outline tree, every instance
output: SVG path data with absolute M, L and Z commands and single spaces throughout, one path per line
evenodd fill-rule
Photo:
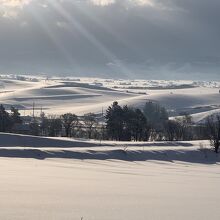
M 13 124 L 9 114 L 5 109 L 3 105 L 1 103 L 0 108 L 0 132 L 9 132 L 12 127 Z
M 20 124 L 22 123 L 22 119 L 21 119 L 19 111 L 14 107 L 12 105 L 10 114 L 6 111 L 3 105 L 0 105 L 0 131 L 3 132 L 11 132 L 14 125 L 16 124 Z
M 208 117 L 206 122 L 207 130 L 211 145 L 212 146 L 214 147 L 214 151 L 217 153 L 218 153 L 220 145 L 220 115 L 216 115 L 214 116 L 210 116 Z
M 172 120 L 168 120 L 165 124 L 164 128 L 165 132 L 165 139 L 169 141 L 180 140 L 182 139 L 182 134 L 181 129 L 182 131 L 181 125 L 178 121 Z
M 10 117 L 13 125 L 16 124 L 21 124 L 22 122 L 22 120 L 20 116 L 19 110 L 12 106 L 11 108 L 11 112 Z
M 58 136 L 61 133 L 62 129 L 62 123 L 61 119 L 53 115 L 50 115 L 48 119 L 48 135 L 54 137 Z
M 182 116 L 182 123 L 187 125 L 191 125 L 193 123 L 192 118 L 192 116 L 188 113 L 184 113 Z
M 87 113 L 89 114 L 85 114 L 83 118 L 84 119 L 83 121 L 86 128 L 86 130 L 88 134 L 88 138 L 91 139 L 93 128 L 94 130 L 95 125 L 97 125 L 97 122 L 96 115 L 92 113 Z
M 129 106 L 124 106 L 123 109 L 123 135 L 123 140 L 129 141 L 133 140 L 138 141 L 144 140 L 148 140 L 149 136 L 148 134 L 149 130 L 149 125 L 148 127 L 147 121 L 145 117 L 140 109 L 135 109 L 127 107 Z
M 179 128 L 180 133 L 181 137 L 181 140 L 185 141 L 189 141 L 193 139 L 193 135 L 192 128 L 193 123 L 191 115 L 190 115 L 186 113 L 181 117 L 176 118 L 176 120 L 179 124 L 180 125 Z
M 140 109 L 136 109 L 135 111 L 136 115 L 135 126 L 135 140 L 138 141 L 148 141 L 150 136 L 150 132 L 151 128 L 150 125 L 149 125 L 147 120 L 143 113 Z
M 128 107 L 126 104 L 125 107 L 124 105 L 122 109 L 123 113 L 122 115 L 123 125 L 123 133 L 122 140 L 125 141 L 131 141 L 134 133 L 135 127 L 135 123 L 136 117 L 135 112 L 132 108 L 128 108 Z
M 111 139 L 120 141 L 122 140 L 123 128 L 123 111 L 121 107 L 119 106 L 117 101 L 115 101 L 112 105 L 111 107 L 110 105 L 108 109 L 107 109 L 105 117 L 106 121 L 106 127 L 108 136 L 112 138 Z
M 168 119 L 168 114 L 165 108 L 156 103 L 150 101 L 146 103 L 143 110 L 143 113 L 151 127 L 159 131 L 163 130 L 164 125 L 165 123 Z
M 145 117 L 141 110 L 131 108 L 126 105 L 121 108 L 121 106 L 119 106 L 117 102 L 114 102 L 113 105 L 108 108 L 105 118 L 106 118 L 106 124 L 107 134 L 111 139 L 116 140 L 123 141 L 127 141 L 136 140 L 134 141 L 148 140 L 149 138 L 149 126 Z
M 49 125 L 49 121 L 44 112 L 42 112 L 40 116 L 41 120 L 41 121 L 40 125 L 41 135 L 43 135 L 47 136 L 48 135 Z
M 32 122 L 30 124 L 30 134 L 32 135 L 39 136 L 40 134 L 40 126 L 37 120 L 34 118 Z
M 65 129 L 66 137 L 71 137 L 72 135 L 72 129 L 73 131 L 75 127 L 78 123 L 78 119 L 77 115 L 71 113 L 67 113 L 63 115 L 62 114 L 61 119 L 62 123 Z

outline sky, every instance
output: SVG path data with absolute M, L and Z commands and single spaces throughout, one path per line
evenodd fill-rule
M 109 78 L 168 79 L 218 80 L 220 79 L 220 0 L 214 0 L 0 0 L 0 73 L 27 74 L 48 74 L 80 76 L 92 76 Z

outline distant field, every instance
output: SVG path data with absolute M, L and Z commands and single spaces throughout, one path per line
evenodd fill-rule
M 80 115 L 91 112 L 100 113 L 106 110 L 108 106 L 112 104 L 116 99 L 120 105 L 127 105 L 138 108 L 143 108 L 146 101 L 155 101 L 166 107 L 170 113 L 170 117 L 176 117 L 186 112 L 192 115 L 193 119 L 197 123 L 203 122 L 211 114 L 219 112 L 220 94 L 219 95 L 220 82 L 202 82 L 184 81 L 128 80 L 99 79 L 97 78 L 59 78 L 59 77 L 48 79 L 40 77 L 34 77 L 28 76 L 16 79 L 5 76 L 0 79 L 0 103 L 4 104 L 8 110 L 12 104 L 22 110 L 20 114 L 32 114 L 32 108 L 34 102 L 37 116 L 43 108 L 46 114 L 62 114 L 67 112 L 71 112 Z

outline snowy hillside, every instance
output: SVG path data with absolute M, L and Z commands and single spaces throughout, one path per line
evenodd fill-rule
M 142 108 L 145 102 L 150 100 L 158 102 L 167 108 L 171 116 L 175 117 L 184 112 L 192 114 L 194 121 L 198 123 L 205 120 L 208 115 L 220 111 L 220 82 L 204 82 L 182 81 L 124 80 L 103 79 L 93 78 L 59 78 L 33 77 L 27 76 L 23 78 L 19 78 L 14 76 L 2 76 L 0 79 L 1 84 L 0 91 L 0 102 L 9 108 L 13 104 L 21 110 L 21 114 L 25 115 L 32 114 L 33 102 L 35 106 L 35 114 L 38 115 L 43 111 L 48 114 L 60 114 L 70 112 L 80 115 L 91 112 L 100 113 L 103 111 L 116 100 L 122 105 L 128 104 L 128 105 Z
M 0 170 L 1 174 L 0 189 L 1 196 L 0 201 L 1 206 L 0 219 L 7 219 L 26 220 L 49 219 L 110 220 L 114 219 L 139 220 L 153 219 L 176 220 L 192 219 L 196 220 L 207 219 L 218 220 L 220 213 L 218 206 L 220 196 L 219 191 L 219 178 L 220 172 L 219 167 L 220 157 L 208 149 L 208 142 L 192 142 L 128 143 L 104 142 L 100 146 L 100 142 L 46 138 L 8 134 L 0 134 Z

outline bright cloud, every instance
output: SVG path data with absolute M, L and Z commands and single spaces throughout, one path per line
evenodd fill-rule
M 126 8 L 131 7 L 149 7 L 162 8 L 160 7 L 164 5 L 159 1 L 155 0 L 87 0 L 91 3 L 97 6 L 108 6 L 113 4 L 117 4 L 124 5 Z
M 154 6 L 155 4 L 154 0 L 90 0 L 90 3 L 91 1 L 94 5 L 101 6 L 106 6 L 117 3 L 121 3 L 122 2 L 126 4 L 132 4 L 138 6 Z
M 106 6 L 116 3 L 116 0 L 91 0 L 91 1 L 94 5 L 101 6 Z
M 63 29 L 69 29 L 69 24 L 66 22 L 61 21 L 57 21 L 55 24 L 58 28 Z
M 13 18 L 17 17 L 18 13 L 18 10 L 22 9 L 25 5 L 27 5 L 32 1 L 30 0 L 0 0 L 0 16 L 7 18 Z
M 11 7 L 15 8 L 17 7 L 21 8 L 25 5 L 29 4 L 31 0 L 0 0 L 0 6 L 3 7 L 1 6 L 6 7 Z
M 93 5 L 102 7 L 109 6 L 114 4 L 118 4 L 121 6 L 125 6 L 125 8 L 134 7 L 142 7 L 163 8 L 164 10 L 164 2 L 162 5 L 161 1 L 155 0 L 78 0 L 78 2 L 82 2 L 81 3 L 85 2 L 93 4 Z M 35 2 L 32 0 L 0 0 L 0 17 L 11 18 L 16 18 L 18 15 L 20 10 L 21 10 L 32 2 Z M 39 0 L 39 2 L 37 1 L 40 6 L 44 8 L 48 8 L 47 0 Z M 77 0 L 60 0 L 59 4 L 70 1 L 75 1 Z M 59 0 L 54 0 L 54 1 L 58 1 Z
M 131 0 L 131 2 L 137 5 L 142 6 L 151 6 L 151 7 L 155 6 L 155 2 L 152 0 Z

